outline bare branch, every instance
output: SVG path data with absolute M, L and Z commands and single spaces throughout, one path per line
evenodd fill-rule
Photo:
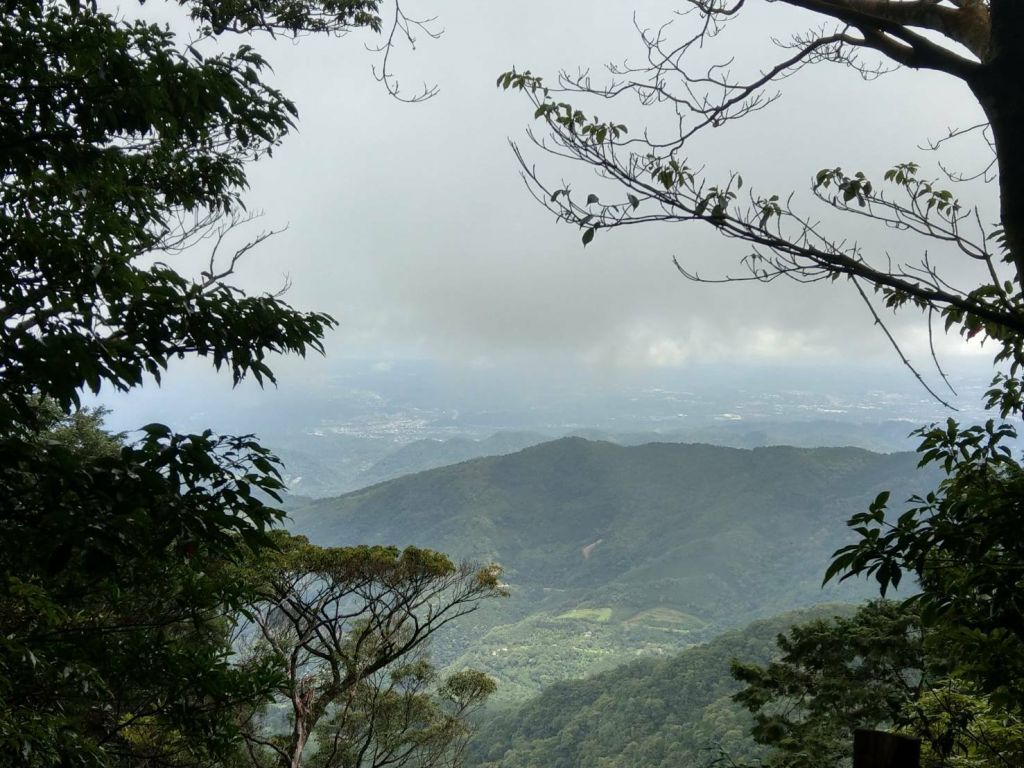
M 935 354 L 932 323 L 940 318 L 947 332 L 956 327 L 968 339 L 980 334 L 1000 344 L 1001 358 L 1024 366 L 1024 352 L 1015 341 L 1024 331 L 1024 233 L 1018 212 L 1024 200 L 1021 174 L 1006 172 L 1007 157 L 1020 158 L 1016 139 L 1019 93 L 1010 87 L 1019 68 L 1010 30 L 1024 28 L 1024 13 L 1013 2 L 974 0 L 783 0 L 777 2 L 817 13 L 828 21 L 785 42 L 773 41 L 786 55 L 760 72 L 743 76 L 731 56 L 709 65 L 694 56 L 740 16 L 743 0 L 690 0 L 688 7 L 698 24 L 679 35 L 672 22 L 649 30 L 634 22 L 646 54 L 642 60 L 609 65 L 604 83 L 587 71 L 560 72 L 552 85 L 527 71 L 504 72 L 497 85 L 526 94 L 543 129 L 527 135 L 540 151 L 589 168 L 602 187 L 601 194 L 543 180 L 520 146 L 512 143 L 528 191 L 558 220 L 579 226 L 584 246 L 606 230 L 650 223 L 701 222 L 751 248 L 740 262 L 748 274 L 700 275 L 675 258 L 676 269 L 686 278 L 703 282 L 850 279 L 860 293 L 870 285 L 887 308 L 915 307 L 928 316 L 930 353 L 940 377 L 950 383 Z M 875 182 L 863 173 L 846 175 L 839 167 L 818 172 L 810 189 L 817 203 L 900 237 L 890 252 L 874 252 L 846 236 L 830 234 L 793 196 L 760 191 L 733 172 L 716 177 L 685 156 L 696 135 L 771 106 L 780 96 L 775 86 L 813 62 L 841 63 L 869 80 L 887 71 L 886 62 L 942 71 L 961 79 L 973 91 L 991 122 L 954 130 L 926 147 L 937 152 L 954 139 L 977 133 L 984 137 L 998 161 L 1001 209 L 999 225 L 985 224 L 982 205 L 969 205 L 933 179 L 919 178 L 917 165 L 905 162 L 885 172 L 884 181 Z M 625 98 L 657 111 L 668 132 L 630 131 L 627 125 L 591 116 L 587 100 L 614 103 Z M 996 180 L 996 161 L 971 174 L 955 172 L 939 159 L 937 168 L 952 183 Z M 948 268 L 957 261 L 982 267 L 982 276 Z M 889 341 L 905 361 L 900 346 L 875 314 Z M 882 54 L 881 64 L 869 61 L 871 49 Z M 609 186 L 617 190 L 610 200 L 603 190 Z
M 390 58 L 398 39 L 403 37 L 410 48 L 415 49 L 417 40 L 417 34 L 423 34 L 432 39 L 439 39 L 443 34 L 443 30 L 433 28 L 438 18 L 434 17 L 419 19 L 409 17 L 402 8 L 400 0 L 394 0 L 394 16 L 385 42 L 379 46 L 367 46 L 369 50 L 382 54 L 380 68 L 373 67 L 373 76 L 384 85 L 389 94 L 396 99 L 408 103 L 416 103 L 428 100 L 439 93 L 439 86 L 423 83 L 420 91 L 409 98 L 401 93 L 399 82 L 390 69 Z

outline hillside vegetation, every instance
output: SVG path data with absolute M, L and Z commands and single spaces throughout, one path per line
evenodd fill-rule
M 509 455 L 485 458 L 404 477 L 340 497 L 311 502 L 293 512 L 293 528 L 319 544 L 377 543 L 433 547 L 459 558 L 501 563 L 513 596 L 468 617 L 436 647 L 441 662 L 485 669 L 499 679 L 499 700 L 524 700 L 555 681 L 583 676 L 643 656 L 669 654 L 754 619 L 819 602 L 851 599 L 871 592 L 857 583 L 821 590 L 821 576 L 830 554 L 847 540 L 846 518 L 865 508 L 881 489 L 891 488 L 899 499 L 924 486 L 912 454 L 881 455 L 853 448 L 809 449 L 777 447 L 746 450 L 694 445 L 656 443 L 630 447 L 566 437 Z
M 492 713 L 481 722 L 469 746 L 467 765 L 477 768 L 568 768 L 596 766 L 603 768 L 670 768 L 707 765 L 724 754 L 735 760 L 754 760 L 766 754 L 751 738 L 752 716 L 730 697 L 743 687 L 730 675 L 730 661 L 737 659 L 762 665 L 778 655 L 776 637 L 796 623 L 852 613 L 850 606 L 830 605 L 790 613 L 755 622 L 740 630 L 730 631 L 705 644 L 664 659 L 643 659 L 584 680 L 560 682 L 514 710 Z

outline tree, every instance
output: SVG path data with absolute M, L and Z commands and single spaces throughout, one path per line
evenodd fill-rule
M 271 668 L 233 666 L 225 619 L 246 604 L 243 589 L 223 577 L 227 565 L 270 543 L 266 531 L 282 514 L 270 504 L 282 487 L 274 457 L 251 436 L 179 435 L 160 425 L 148 425 L 134 444 L 96 434 L 84 441 L 58 423 L 73 416 L 84 392 L 135 387 L 147 374 L 159 379 L 170 360 L 192 354 L 229 369 L 236 383 L 246 377 L 273 382 L 268 354 L 318 352 L 333 318 L 293 309 L 278 294 L 246 295 L 228 282 L 240 258 L 270 233 L 223 254 L 227 231 L 248 221 L 243 204 L 247 163 L 271 153 L 293 126 L 295 106 L 262 79 L 268 64 L 247 42 L 230 42 L 236 33 L 339 34 L 362 28 L 381 31 L 377 0 L 236 2 L 185 0 L 192 28 L 188 43 L 157 24 L 120 18 L 79 0 L 8 1 L 0 18 L 0 443 L 0 732 L 0 762 L 12 765 L 207 765 L 231 755 L 237 744 L 236 709 L 268 696 L 278 681 Z M 204 243 L 215 242 L 206 271 L 193 279 L 166 262 Z
M 442 681 L 434 668 L 423 658 L 383 670 L 357 686 L 350 706 L 340 708 L 320 725 L 318 747 L 309 761 L 313 766 L 415 766 L 425 768 L 463 765 L 466 746 L 473 731 L 470 720 L 496 688 L 496 682 L 484 673 L 469 669 L 454 673 Z
M 931 685 L 926 669 L 924 636 L 916 615 L 893 602 L 876 602 L 865 605 L 853 617 L 814 621 L 793 627 L 787 634 L 778 636 L 779 659 L 764 666 L 733 662 L 732 675 L 747 686 L 732 698 L 752 712 L 756 721 L 752 733 L 756 741 L 774 748 L 765 764 L 782 768 L 805 768 L 839 764 L 852 756 L 853 732 L 856 728 L 904 726 L 909 720 L 911 707 Z
M 499 77 L 498 85 L 526 93 L 544 127 L 535 142 L 548 151 L 588 167 L 619 190 L 614 202 L 547 183 L 516 147 L 527 184 L 537 200 L 561 219 L 581 227 L 585 245 L 601 230 L 648 223 L 701 221 L 752 247 L 744 260 L 749 280 L 849 280 L 882 322 L 869 294 L 877 292 L 887 307 L 915 306 L 971 337 L 980 334 L 996 341 L 1013 374 L 1019 372 L 1024 315 L 1024 156 L 1015 139 L 1024 123 L 1024 100 L 1015 84 L 1024 56 L 1015 42 L 1024 28 L 1024 13 L 1013 0 L 778 0 L 782 4 L 813 11 L 824 24 L 783 44 L 782 59 L 746 81 L 734 79 L 725 53 L 720 65 L 689 64 L 701 50 L 720 42 L 731 23 L 743 15 L 745 0 L 687 0 L 697 19 L 693 33 L 675 36 L 673 26 L 641 31 L 647 62 L 633 66 L 611 64 L 607 83 L 599 85 L 589 73 L 561 73 L 552 84 L 527 71 L 509 71 Z M 809 212 L 799 210 L 788 192 L 751 190 L 739 173 L 704 179 L 699 160 L 686 157 L 691 141 L 700 134 L 763 109 L 779 96 L 770 88 L 808 64 L 840 62 L 874 78 L 888 65 L 939 71 L 964 83 L 976 97 L 989 123 L 957 130 L 956 134 L 985 130 L 995 155 L 1001 214 L 999 225 L 987 226 L 979 208 L 960 203 L 941 182 L 922 177 L 915 162 L 896 163 L 881 181 L 834 167 L 816 172 L 812 189 L 819 201 L 834 210 L 860 217 L 859 223 L 932 239 L 931 250 L 912 239 L 900 240 L 901 248 L 875 254 L 840 235 L 829 235 Z M 588 104 L 595 99 L 613 104 L 627 98 L 668 117 L 679 132 L 662 133 L 588 116 Z M 960 285 L 940 268 L 946 256 L 978 264 L 985 275 L 977 285 Z M 1016 383 L 1003 393 L 1003 402 L 1017 408 Z M 922 254 L 920 259 L 892 257 L 907 249 Z M 693 279 L 704 280 L 677 261 L 680 272 Z M 863 60 L 864 52 L 877 54 L 878 61 Z
M 225 615 L 245 594 L 225 573 L 223 564 L 242 550 L 243 522 L 224 519 L 246 510 L 246 499 L 224 500 L 249 481 L 224 467 L 264 450 L 235 439 L 215 440 L 208 436 L 169 436 L 164 428 L 150 427 L 150 438 L 134 448 L 101 431 L 100 414 L 80 412 L 68 417 L 52 402 L 43 402 L 36 417 L 39 431 L 12 447 L 10 439 L 3 445 L 4 533 L 2 545 L 3 579 L 0 597 L 0 760 L 10 765 L 117 765 L 147 761 L 170 766 L 203 765 L 230 752 L 237 732 L 227 716 L 237 705 L 262 700 L 277 680 L 273 670 L 259 666 L 232 668 Z M 197 466 L 194 458 L 200 450 L 207 460 Z
M 853 617 L 814 621 L 793 627 L 787 634 L 778 636 L 779 659 L 766 665 L 733 662 L 732 675 L 747 686 L 733 697 L 755 716 L 754 739 L 772 749 L 764 764 L 781 767 L 849 765 L 853 749 L 853 733 L 856 728 L 888 728 L 922 739 L 923 765 L 936 768 L 1006 766 L 1017 765 L 1024 745 L 1024 728 L 1019 717 L 994 702 L 971 683 L 945 673 L 950 665 L 940 636 L 921 626 L 917 607 L 883 600 L 864 605 Z
M 911 499 L 911 506 L 894 520 L 886 519 L 887 494 L 881 495 L 867 512 L 854 516 L 849 522 L 860 538 L 837 552 L 825 577 L 863 575 L 875 577 L 883 593 L 899 585 L 905 572 L 916 579 L 921 591 L 909 599 L 918 606 L 942 650 L 948 672 L 974 682 L 982 692 L 993 694 L 995 701 L 1018 713 L 1024 709 L 1024 607 L 1021 589 L 1024 572 L 1024 540 L 1021 533 L 1021 502 L 1024 497 L 1024 469 L 1012 454 L 1010 444 L 1016 433 L 1007 425 L 996 426 L 991 420 L 984 426 L 961 428 L 951 418 L 944 427 L 922 429 L 921 463 L 937 463 L 946 474 L 937 491 Z
M 465 716 L 494 691 L 494 682 L 483 673 L 458 672 L 436 687 L 436 672 L 421 653 L 430 637 L 450 622 L 475 610 L 482 600 L 504 594 L 497 567 L 456 566 L 443 554 L 409 547 L 401 552 L 391 547 L 318 548 L 301 538 L 275 533 L 276 553 L 260 553 L 242 569 L 240 577 L 258 598 L 245 612 L 251 623 L 241 624 L 241 636 L 250 638 L 251 649 L 244 664 L 267 661 L 281 673 L 275 702 L 288 710 L 287 725 L 278 733 L 261 708 L 252 709 L 242 728 L 253 766 L 272 764 L 287 768 L 308 764 L 327 768 L 379 768 L 393 765 L 442 766 L 456 763 L 468 733 Z M 303 757 L 313 748 L 309 762 Z
M 908 730 L 922 737 L 922 768 L 985 768 L 992 765 L 1007 768 L 1017 764 L 1024 749 L 1024 721 L 1001 706 L 994 704 L 990 698 L 971 685 L 955 678 L 951 678 L 924 692 L 912 708 L 908 708 Z

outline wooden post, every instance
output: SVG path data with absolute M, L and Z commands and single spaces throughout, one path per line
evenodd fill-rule
M 854 734 L 854 755 L 853 768 L 920 768 L 920 739 L 878 731 L 857 729 Z

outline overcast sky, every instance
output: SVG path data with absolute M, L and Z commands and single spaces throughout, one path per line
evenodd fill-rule
M 743 246 L 721 241 L 709 227 L 692 225 L 637 227 L 601 234 L 584 249 L 577 228 L 557 223 L 527 195 L 507 140 L 523 141 L 533 113 L 525 98 L 495 89 L 496 75 L 513 66 L 552 76 L 560 68 L 599 67 L 640 53 L 632 15 L 646 28 L 672 18 L 672 2 L 605 3 L 577 0 L 507 3 L 424 0 L 407 10 L 436 15 L 444 36 L 399 51 L 393 66 L 404 90 L 415 91 L 424 82 L 440 86 L 439 96 L 418 106 L 395 102 L 370 75 L 378 58 L 364 48 L 374 37 L 360 32 L 341 39 L 257 42 L 274 67 L 273 82 L 297 102 L 300 127 L 271 158 L 252 167 L 249 206 L 265 210 L 263 226 L 289 228 L 251 256 L 239 279 L 247 289 L 274 289 L 287 272 L 293 285 L 287 299 L 296 306 L 330 312 L 342 323 L 327 343 L 331 358 L 435 358 L 458 365 L 542 367 L 558 361 L 600 372 L 623 368 L 676 367 L 735 358 L 767 362 L 894 361 L 893 353 L 849 285 L 695 285 L 680 278 L 671 265 L 673 255 L 706 274 L 741 271 L 735 262 Z M 741 170 L 748 185 L 772 191 L 805 190 L 817 169 L 838 165 L 877 174 L 899 161 L 928 158 L 917 146 L 978 117 L 971 96 L 955 81 L 935 75 L 899 71 L 869 84 L 838 66 L 819 65 L 783 83 L 783 100 L 733 128 L 711 134 L 694 147 L 693 156 L 715 171 Z M 775 57 L 770 40 L 814 25 L 814 16 L 757 0 L 743 23 L 715 42 L 722 56 L 735 57 L 735 72 L 755 72 Z M 909 313 L 892 324 L 914 359 L 923 362 L 926 329 L 919 316 Z M 621 120 L 633 130 L 662 123 L 660 115 L 604 105 L 600 116 Z M 843 224 L 850 235 L 884 250 L 888 235 L 865 231 L 860 220 Z M 537 166 L 555 181 L 573 172 L 532 151 Z M 314 377 L 329 362 L 287 362 L 293 375 Z M 969 166 L 986 162 L 980 147 L 968 147 L 951 159 Z M 955 339 L 944 352 L 952 360 L 966 352 Z M 569 176 L 577 189 L 587 189 L 586 176 Z M 684 17 L 675 21 L 681 32 L 695 22 Z

